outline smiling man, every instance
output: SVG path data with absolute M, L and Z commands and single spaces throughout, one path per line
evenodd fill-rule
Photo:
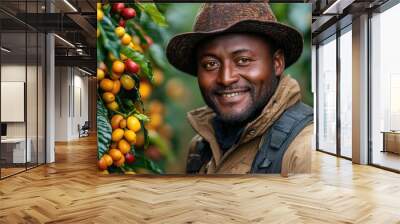
M 194 25 L 194 32 L 181 34 L 172 38 L 167 47 L 167 56 L 171 64 L 190 75 L 197 76 L 198 84 L 207 106 L 188 113 L 188 118 L 194 130 L 198 133 L 191 142 L 187 162 L 187 173 L 214 174 L 279 173 L 284 176 L 294 173 L 308 173 L 311 168 L 311 145 L 313 109 L 301 102 L 300 87 L 296 81 L 282 72 L 300 57 L 303 46 L 303 36 L 292 27 L 278 22 L 267 3 L 207 3 L 201 8 Z

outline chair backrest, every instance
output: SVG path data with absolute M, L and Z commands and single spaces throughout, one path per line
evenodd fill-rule
M 90 124 L 89 121 L 85 121 L 84 126 L 83 124 L 82 128 L 86 128 L 89 129 L 90 128 Z

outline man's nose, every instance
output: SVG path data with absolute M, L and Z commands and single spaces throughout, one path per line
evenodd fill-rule
M 236 72 L 229 63 L 225 63 L 227 64 L 224 64 L 218 75 L 217 82 L 219 84 L 223 86 L 229 86 L 238 81 L 240 77 L 239 78 L 239 74 L 237 74 L 237 70 Z

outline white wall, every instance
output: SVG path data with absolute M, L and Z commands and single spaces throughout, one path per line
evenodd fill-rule
M 78 124 L 83 125 L 88 119 L 88 78 L 82 75 L 85 75 L 75 68 L 67 67 L 56 67 L 56 76 L 55 107 L 55 122 L 56 126 L 55 139 L 57 141 L 67 141 L 79 138 L 78 128 Z
M 77 70 L 75 70 L 74 81 L 73 86 L 74 84 L 74 90 L 73 92 L 74 96 L 72 96 L 74 100 L 74 107 L 72 111 L 73 116 L 72 123 L 72 135 L 77 137 L 79 135 L 77 127 L 78 127 L 78 124 L 83 125 L 87 120 L 88 122 L 88 79 L 87 77 L 83 77 L 79 75 L 76 75 Z M 77 74 L 83 74 L 78 71 L 79 73 Z
M 69 98 L 68 94 L 69 92 L 68 88 L 69 88 L 70 79 L 67 67 L 56 67 L 55 70 L 55 126 L 56 124 L 55 133 L 55 141 L 64 141 L 68 140 L 69 127 L 68 123 L 69 112 L 68 110 L 69 106 L 68 102 Z

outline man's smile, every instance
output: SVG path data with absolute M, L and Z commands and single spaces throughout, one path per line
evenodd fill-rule
M 236 104 L 246 100 L 247 99 L 245 98 L 250 96 L 250 88 L 244 87 L 246 88 L 239 88 L 223 90 L 215 91 L 215 93 L 216 99 L 221 106 L 233 106 L 233 104 Z

